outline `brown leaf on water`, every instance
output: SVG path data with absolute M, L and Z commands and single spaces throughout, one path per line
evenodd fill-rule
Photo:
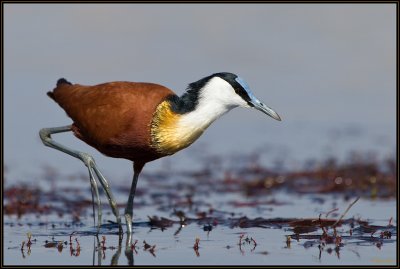
M 174 221 L 163 217 L 159 218 L 158 216 L 154 216 L 152 217 L 148 216 L 149 220 L 149 225 L 155 227 L 163 229 L 170 227 L 172 227 L 175 222 Z
M 314 226 L 321 227 L 325 227 L 333 225 L 336 221 L 336 219 L 320 219 L 314 218 L 316 219 L 309 218 L 311 219 L 301 219 L 290 222 L 289 223 L 290 226 L 295 227 L 299 226 L 306 227 L 316 227 Z

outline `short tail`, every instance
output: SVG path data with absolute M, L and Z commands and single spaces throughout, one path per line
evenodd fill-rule
M 72 83 L 68 81 L 64 78 L 60 78 L 57 82 L 57 87 L 61 85 L 62 84 L 67 84 L 72 85 Z
M 58 87 L 63 84 L 66 84 L 71 85 L 73 84 L 64 78 L 61 78 L 57 81 L 56 86 Z M 47 95 L 52 99 L 55 100 L 54 94 L 53 91 L 49 91 L 48 93 L 47 91 Z

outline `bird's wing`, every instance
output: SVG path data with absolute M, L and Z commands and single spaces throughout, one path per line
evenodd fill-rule
M 61 83 L 52 91 L 52 97 L 66 112 L 70 118 L 74 121 L 74 126 L 73 131 L 77 137 L 94 146 L 114 145 L 119 146 L 124 143 L 128 143 L 131 146 L 140 143 L 149 143 L 150 135 L 150 125 L 155 108 L 168 96 L 174 94 L 170 89 L 160 85 L 149 83 L 121 82 L 111 82 L 93 86 L 85 86 L 77 84 Z

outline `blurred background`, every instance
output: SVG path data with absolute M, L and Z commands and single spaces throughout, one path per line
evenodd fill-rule
M 167 5 L 145 4 L 4 4 L 4 160 L 8 181 L 23 180 L 32 182 L 40 176 L 44 166 L 55 167 L 61 175 L 79 171 L 86 174 L 86 169 L 81 162 L 58 151 L 45 147 L 39 139 L 38 132 L 40 128 L 66 125 L 72 123 L 60 107 L 46 96 L 46 92 L 54 88 L 57 80 L 62 76 L 72 82 L 88 85 L 120 80 L 153 82 L 167 86 L 180 95 L 189 83 L 216 72 L 226 71 L 236 73 L 246 80 L 257 97 L 279 113 L 284 121 L 278 122 L 255 110 L 235 109 L 214 123 L 196 143 L 175 155 L 148 164 L 144 172 L 160 169 L 197 168 L 201 159 L 211 155 L 227 156 L 259 154 L 262 161 L 268 168 L 283 162 L 289 167 L 297 166 L 309 159 L 318 159 L 332 156 L 344 160 L 350 151 L 364 152 L 380 159 L 396 153 L 396 4 L 250 4 L 171 4 Z M 59 142 L 93 155 L 106 176 L 113 178 L 131 177 L 132 169 L 130 161 L 107 158 L 68 133 L 54 136 Z

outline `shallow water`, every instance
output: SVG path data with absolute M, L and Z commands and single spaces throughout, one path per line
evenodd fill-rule
M 396 200 L 390 189 L 395 185 L 392 173 L 377 173 L 371 164 L 351 164 L 351 169 L 338 165 L 335 170 L 328 168 L 284 173 L 275 173 L 253 162 L 251 165 L 228 170 L 206 167 L 198 171 L 162 172 L 144 175 L 138 187 L 134 210 L 134 231 L 131 244 L 127 244 L 127 234 L 120 239 L 114 217 L 102 192 L 103 220 L 98 236 L 93 221 L 90 186 L 85 175 L 64 178 L 48 168 L 37 184 L 7 186 L 6 191 L 4 228 L 4 265 L 70 265 L 115 264 L 124 265 L 135 264 L 174 265 L 178 264 L 265 265 L 396 265 L 397 237 Z M 111 184 L 122 214 L 129 182 Z M 349 210 L 337 225 L 333 225 L 359 195 L 361 197 Z M 327 172 L 341 174 L 343 178 L 327 176 Z M 368 170 L 375 171 L 374 178 L 364 172 Z M 354 179 L 349 180 L 350 173 Z
M 135 222 L 132 242 L 137 241 L 135 250 L 128 249 L 132 255 L 134 264 L 252 264 L 280 265 L 319 264 L 327 265 L 360 264 L 380 265 L 396 264 L 396 227 L 385 227 L 389 221 L 383 218 L 386 212 L 395 214 L 392 201 L 376 202 L 361 200 L 352 211 L 352 215 L 365 215 L 367 210 L 369 215 L 377 218 L 367 220 L 370 225 L 381 225 L 375 235 L 357 230 L 360 226 L 355 225 L 353 236 L 349 235 L 350 225 L 344 225 L 337 229 L 341 236 L 343 245 L 337 249 L 335 243 L 327 244 L 321 249 L 320 230 L 306 234 L 311 238 L 301 238 L 297 241 L 293 233 L 293 228 L 283 219 L 281 227 L 255 227 L 249 228 L 231 227 L 225 224 L 208 226 L 194 223 L 182 226 L 177 223 L 163 230 L 159 228 L 151 228 L 146 219 L 141 222 L 140 218 Z M 68 222 L 68 214 L 61 219 L 57 216 L 51 215 L 44 217 L 27 216 L 19 220 L 9 216 L 5 220 L 4 234 L 5 250 L 5 265 L 38 265 L 42 264 L 55 265 L 70 265 L 115 264 L 126 265 L 130 263 L 125 253 L 126 233 L 120 245 L 116 225 L 104 225 L 96 238 L 96 230 L 91 224 L 92 220 L 89 216 L 78 223 Z M 293 211 L 298 218 L 306 217 L 302 211 L 306 205 L 314 212 L 323 211 L 326 205 L 313 205 L 311 197 L 306 196 L 296 197 L 296 202 L 286 206 L 280 206 L 273 210 L 253 209 L 249 208 L 237 210 L 241 214 L 258 211 L 262 215 L 272 218 L 276 215 L 289 215 L 293 217 Z M 27 232 L 32 233 L 32 246 L 21 249 L 22 242 L 27 240 Z M 253 238 L 257 243 L 249 242 L 239 245 L 241 234 L 246 238 Z M 384 230 L 392 233 L 391 238 L 380 238 L 379 233 Z M 144 249 L 144 240 L 152 246 L 157 245 L 152 252 Z M 62 249 L 56 244 L 52 247 L 44 246 L 49 242 L 62 242 Z M 200 240 L 197 254 L 194 246 L 197 236 Z M 101 244 L 105 237 L 104 249 L 97 247 L 97 239 Z M 331 197 L 325 203 L 338 202 L 335 198 Z M 146 209 L 136 211 L 138 215 L 146 214 Z M 288 245 L 287 235 L 293 235 Z M 121 252 L 119 258 L 117 258 L 119 246 Z M 339 201 L 338 205 L 344 205 L 344 201 Z M 77 241 L 81 249 L 77 252 Z M 72 246 L 69 242 L 72 233 Z M 212 227 L 210 232 L 207 227 Z M 273 212 L 269 214 L 264 211 Z

